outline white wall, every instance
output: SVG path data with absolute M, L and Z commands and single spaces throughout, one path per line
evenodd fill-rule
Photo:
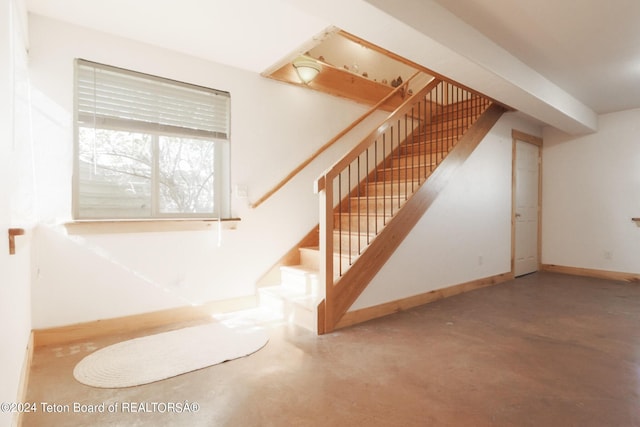
M 542 263 L 640 274 L 640 229 L 631 221 L 631 217 L 640 217 L 640 148 L 638 144 L 638 134 L 640 130 L 640 110 L 636 109 L 599 116 L 599 132 L 581 137 L 572 137 L 551 128 L 546 128 L 544 134 L 543 163 L 543 210 Z
M 350 311 L 369 307 L 474 280 L 509 272 L 511 259 L 511 234 L 512 128 L 540 137 L 543 129 L 511 113 L 506 113 L 498 122 L 458 171 L 393 255 L 350 309 Z
M 67 238 L 62 227 L 39 226 L 35 229 L 34 234 L 35 286 L 32 298 L 33 313 L 32 320 L 34 329 L 55 326 L 66 325 L 85 321 L 130 315 L 190 304 L 188 300 L 182 298 L 145 277 L 129 266 L 118 261 L 107 251 L 99 246 L 90 243 L 82 236 Z
M 359 104 L 269 80 L 252 73 L 30 14 L 30 67 L 32 75 L 33 109 L 37 159 L 36 164 L 40 220 L 46 223 L 57 224 L 71 219 L 73 59 L 77 57 L 231 92 L 231 129 L 232 185 L 247 185 L 251 202 L 259 197 L 318 148 L 367 109 Z M 35 262 L 38 274 L 33 283 L 34 327 L 39 328 L 111 317 L 162 308 L 249 295 L 254 294 L 256 280 L 318 223 L 318 200 L 313 191 L 313 180 L 347 149 L 342 144 L 324 155 L 270 200 L 255 210 L 249 209 L 247 199 L 233 198 L 233 214 L 242 219 L 236 230 L 223 230 L 219 248 L 217 231 L 92 235 L 72 246 L 58 240 L 66 237 L 54 232 L 35 233 L 39 242 Z M 90 308 L 101 304 L 101 291 L 93 294 L 86 290 L 108 286 L 101 278 L 120 277 L 124 269 L 137 277 L 126 283 L 113 283 L 113 291 L 129 301 L 124 308 L 113 302 L 93 312 Z M 88 264 L 79 264 L 67 251 L 77 251 L 79 243 L 95 253 L 84 257 Z M 165 296 L 143 300 L 148 281 Z M 378 115 L 368 122 L 368 130 L 381 120 Z M 93 255 L 101 251 L 109 263 Z M 89 280 L 91 271 L 97 280 Z
M 28 225 L 15 200 L 25 200 L 28 192 L 19 180 L 20 170 L 29 166 L 21 164 L 23 147 L 29 141 L 25 137 L 27 133 L 23 121 L 18 119 L 16 113 L 26 102 L 26 93 L 23 89 L 28 77 L 26 73 L 26 41 L 24 13 L 24 4 L 16 0 L 0 0 L 0 7 L 0 326 L 0 402 L 16 402 L 20 378 L 30 331 L 30 309 L 29 294 L 30 272 L 30 239 L 29 235 L 18 238 L 16 255 L 9 255 L 7 240 L 7 230 L 11 227 L 23 227 Z M 0 412 L 0 425 L 11 425 L 12 413 Z M 16 188 L 23 188 L 22 194 L 16 194 Z

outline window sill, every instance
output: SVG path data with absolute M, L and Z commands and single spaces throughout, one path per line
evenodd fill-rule
M 140 233 L 149 232 L 201 231 L 214 230 L 220 225 L 223 229 L 235 229 L 241 218 L 219 219 L 164 219 L 142 220 L 82 220 L 66 223 L 64 225 L 69 235 L 94 234 Z

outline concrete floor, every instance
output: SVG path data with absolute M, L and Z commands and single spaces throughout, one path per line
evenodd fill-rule
M 551 274 L 534 274 L 506 283 L 464 294 L 320 337 L 295 327 L 274 323 L 267 324 L 271 337 L 267 346 L 254 355 L 152 384 L 124 389 L 95 389 L 76 382 L 71 375 L 74 365 L 89 352 L 127 337 L 115 337 L 59 347 L 40 348 L 34 356 L 28 392 L 29 402 L 60 404 L 101 404 L 191 402 L 200 406 L 197 413 L 135 413 L 120 410 L 112 414 L 44 413 L 39 406 L 37 413 L 24 415 L 24 426 L 356 426 L 640 426 L 640 285 Z

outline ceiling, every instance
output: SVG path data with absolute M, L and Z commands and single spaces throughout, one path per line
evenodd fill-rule
M 111 34 L 166 48 L 222 64 L 260 73 L 324 30 L 330 23 L 303 12 L 288 2 L 279 0 L 101 0 L 26 0 L 30 12 Z
M 460 75 L 453 78 L 509 104 L 508 90 L 520 88 L 510 105 L 543 121 L 562 128 L 563 118 L 568 117 L 567 131 L 590 131 L 595 127 L 578 117 L 640 107 L 640 0 L 384 0 L 249 0 L 109 0 L 26 0 L 30 12 L 255 72 L 261 73 L 302 47 L 332 24 L 401 55 L 407 43 L 402 25 L 418 28 L 421 34 L 437 41 L 431 47 L 446 46 L 457 57 L 447 63 L 435 49 L 430 58 L 419 53 L 411 59 L 430 69 L 457 72 L 464 58 L 470 74 L 485 70 L 492 79 Z M 440 28 L 430 29 L 424 21 L 435 15 L 447 14 L 464 26 L 463 31 Z M 467 28 L 481 33 L 482 42 L 469 42 Z M 504 76 L 510 72 L 519 72 L 518 80 Z M 554 123 L 553 114 L 563 116 Z M 573 115 L 567 110 L 583 111 Z M 504 94 L 504 100 L 494 94 Z M 483 62 L 477 59 L 484 54 Z M 525 68 L 513 71 L 509 68 Z
M 522 61 L 568 92 L 598 113 L 605 113 L 640 107 L 640 0 L 434 0 Z

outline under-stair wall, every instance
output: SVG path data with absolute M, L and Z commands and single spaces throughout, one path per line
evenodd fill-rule
M 497 278 L 510 271 L 511 247 L 511 192 L 512 128 L 534 135 L 542 135 L 541 127 L 513 113 L 505 113 L 478 146 L 390 258 L 351 307 L 345 318 L 362 320 L 394 312 L 402 308 L 400 303 L 409 304 L 405 299 L 425 300 L 421 296 L 457 285 Z

